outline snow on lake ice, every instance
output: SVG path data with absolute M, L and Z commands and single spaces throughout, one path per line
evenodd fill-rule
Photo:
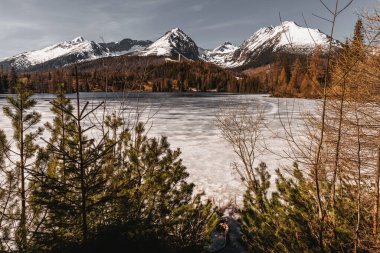
M 282 128 L 279 116 L 286 117 L 291 110 L 293 120 L 292 124 L 297 131 L 302 124 L 302 113 L 315 109 L 315 101 L 298 99 L 279 99 L 261 95 L 243 95 L 192 93 L 129 93 L 126 99 L 128 109 L 134 109 L 138 106 L 145 109 L 144 114 L 146 118 L 148 114 L 154 117 L 150 121 L 152 127 L 149 132 L 149 136 L 167 136 L 172 148 L 181 148 L 183 162 L 187 167 L 190 174 L 189 180 L 197 185 L 197 191 L 205 191 L 206 195 L 214 199 L 217 204 L 225 204 L 232 200 L 241 203 L 244 191 L 244 187 L 239 177 L 231 168 L 231 163 L 238 161 L 232 150 L 231 146 L 222 138 L 215 124 L 215 118 L 221 107 L 235 107 L 241 105 L 247 106 L 254 114 L 258 105 L 265 108 L 265 116 L 267 127 L 264 131 L 266 146 L 270 148 L 270 152 L 266 152 L 257 160 L 266 162 L 272 175 L 280 164 L 288 164 L 292 163 L 283 159 L 280 154 L 286 149 L 287 145 L 285 141 L 274 137 L 274 132 L 281 132 Z M 52 119 L 49 101 L 54 96 L 50 95 L 35 95 L 38 102 L 36 108 L 42 115 L 42 122 L 46 122 Z M 109 99 L 108 107 L 118 109 L 122 101 L 120 92 L 106 95 Z M 10 122 L 0 110 L 0 128 L 4 129 L 10 138 L 11 130 Z M 102 101 L 103 93 L 83 93 L 82 98 L 95 103 Z M 1 108 L 7 103 L 3 95 L 0 99 Z

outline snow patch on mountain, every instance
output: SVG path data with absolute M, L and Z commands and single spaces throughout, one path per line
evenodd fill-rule
M 135 45 L 136 46 L 132 46 L 129 50 L 120 51 L 116 51 L 108 54 L 110 55 L 108 56 L 120 56 L 128 54 L 142 51 L 146 48 L 145 46 Z
M 266 64 L 271 61 L 277 52 L 283 52 L 301 54 L 309 54 L 318 46 L 323 50 L 327 50 L 330 42 L 330 38 L 320 30 L 302 27 L 291 21 L 286 21 L 275 27 L 272 26 L 263 28 L 256 32 L 238 47 L 229 42 L 227 42 L 217 48 L 210 50 L 200 48 L 194 41 L 179 28 L 175 28 L 169 31 L 161 37 L 156 42 L 128 39 L 124 39 L 118 42 L 102 43 L 98 43 L 86 40 L 82 37 L 78 37 L 72 40 L 56 44 L 36 51 L 26 52 L 4 59 L 1 63 L 7 67 L 12 66 L 18 69 L 26 69 L 33 66 L 45 68 L 60 67 L 78 62 L 96 59 L 103 57 L 107 57 L 118 56 L 128 54 L 140 56 L 158 56 L 176 58 L 181 54 L 181 57 L 193 60 L 202 60 L 216 64 L 224 68 L 233 68 L 243 66 L 258 66 Z M 333 40 L 333 47 L 340 47 L 340 42 Z
M 5 61 L 12 62 L 12 66 L 21 69 L 25 69 L 31 66 L 43 63 L 61 57 L 68 55 L 73 55 L 82 56 L 88 59 L 93 59 L 103 54 L 100 52 L 101 46 L 94 42 L 85 40 L 83 37 L 78 37 L 70 41 L 67 41 L 50 46 L 42 49 L 29 52 L 25 52 L 12 57 L 6 58 Z
M 233 61 L 232 63 L 234 53 L 240 48 L 236 46 L 229 42 L 225 42 L 225 43 L 218 47 L 212 50 L 204 50 L 202 55 L 201 56 L 203 60 L 214 63 L 214 64 L 227 68 L 234 64 Z
M 52 45 L 42 49 L 29 52 L 25 52 L 14 56 L 2 59 L 1 63 L 7 66 L 11 66 L 17 69 L 26 69 L 41 64 L 45 64 L 50 67 L 62 67 L 69 64 L 96 59 L 104 57 L 119 56 L 143 50 L 153 42 L 146 40 L 140 40 L 124 39 L 118 42 L 102 43 L 97 43 L 93 41 L 89 41 L 80 36 L 70 41 L 66 41 Z
M 238 48 L 238 47 L 229 42 L 225 42 L 224 44 L 216 48 L 212 51 L 212 53 L 219 54 L 229 54 L 235 52 Z
M 78 37 L 72 40 L 71 42 L 74 43 L 81 43 L 85 41 L 85 39 L 84 38 L 80 36 L 81 37 Z
M 256 58 L 261 54 L 270 51 L 273 53 L 280 51 L 291 53 L 310 54 L 316 47 L 320 47 L 324 52 L 328 49 L 330 41 L 329 37 L 318 29 L 314 29 L 302 27 L 291 21 L 284 21 L 281 25 L 274 27 L 273 26 L 262 28 L 257 31 L 240 46 L 238 54 L 235 54 L 232 65 L 233 67 L 241 66 Z M 340 43 L 333 39 L 333 47 L 339 47 Z
M 110 56 L 118 56 L 126 54 L 133 52 L 140 51 L 144 49 L 153 43 L 152 41 L 146 40 L 136 40 L 128 39 L 129 38 L 116 42 L 104 43 L 100 43 L 100 45 L 108 50 Z
M 247 40 L 243 43 L 242 47 L 246 47 L 251 50 L 255 50 L 266 42 L 271 41 L 275 42 L 274 49 L 276 50 L 281 49 L 285 47 L 289 49 L 293 48 L 296 49 L 309 49 L 313 50 L 316 46 L 320 46 L 324 48 L 327 48 L 329 44 L 329 40 L 328 36 L 317 29 L 306 28 L 299 26 L 294 22 L 290 21 L 284 21 L 281 25 L 274 27 L 269 27 L 263 28 L 258 31 Z
M 197 59 L 199 56 L 198 47 L 194 41 L 179 28 L 175 28 L 168 32 L 144 50 L 137 55 L 144 56 L 164 56 L 168 57 L 181 55 L 187 58 L 192 59 Z

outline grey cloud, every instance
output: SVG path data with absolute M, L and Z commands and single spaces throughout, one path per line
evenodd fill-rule
M 279 23 L 278 13 L 280 12 L 285 20 L 293 20 L 303 24 L 301 13 L 304 13 L 310 26 L 318 28 L 327 32 L 329 24 L 315 18 L 311 15 L 312 11 L 322 15 L 328 15 L 317 0 L 157 0 L 26 0 L 0 0 L 0 58 L 13 55 L 20 52 L 36 49 L 65 40 L 70 40 L 77 36 L 81 36 L 91 40 L 100 41 L 99 36 L 103 36 L 106 41 L 114 41 L 128 37 L 136 39 L 155 39 L 173 27 L 180 27 L 187 33 L 202 47 L 211 48 L 227 40 L 239 44 L 262 26 L 274 25 Z M 336 38 L 343 39 L 351 34 L 356 17 L 355 11 L 359 9 L 373 8 L 376 4 L 377 0 L 360 0 L 355 2 L 340 18 L 337 28 Z

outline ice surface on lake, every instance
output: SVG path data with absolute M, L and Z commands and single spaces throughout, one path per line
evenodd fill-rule
M 189 94 L 163 93 L 133 93 L 126 95 L 126 107 L 133 110 L 138 106 L 145 109 L 144 114 L 145 119 L 150 115 L 154 117 L 149 121 L 152 126 L 148 135 L 153 136 L 167 136 L 172 148 L 181 147 L 183 163 L 187 166 L 190 176 L 189 180 L 197 185 L 197 191 L 204 191 L 209 197 L 213 198 L 216 204 L 225 204 L 230 201 L 241 203 L 244 187 L 239 177 L 231 168 L 231 163 L 238 160 L 230 146 L 221 136 L 215 124 L 215 117 L 221 107 L 236 107 L 243 104 L 255 114 L 257 105 L 265 108 L 265 116 L 267 127 L 264 131 L 266 146 L 271 150 L 266 152 L 258 159 L 267 163 L 269 170 L 273 173 L 282 164 L 291 164 L 291 161 L 286 161 L 280 156 L 287 147 L 286 142 L 275 137 L 276 133 L 281 133 L 282 129 L 279 114 L 285 122 L 287 117 L 292 117 L 292 124 L 296 132 L 302 124 L 302 113 L 313 110 L 315 106 L 315 101 L 296 99 L 280 99 L 259 95 L 206 94 L 202 93 Z M 49 101 L 53 97 L 50 95 L 35 95 L 38 102 L 36 108 L 42 115 L 42 122 L 52 120 Z M 123 94 L 107 94 L 109 98 L 107 103 L 109 108 L 120 109 Z M 5 118 L 1 109 L 0 116 L 0 127 L 6 131 L 9 138 L 11 137 L 11 128 L 9 120 Z M 102 101 L 103 93 L 82 94 L 83 98 L 95 104 Z M 6 104 L 4 97 L 0 97 L 0 108 Z

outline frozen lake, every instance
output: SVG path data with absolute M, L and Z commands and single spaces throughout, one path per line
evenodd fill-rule
M 231 163 L 238 160 L 230 146 L 222 137 L 215 124 L 215 118 L 221 107 L 234 107 L 242 105 L 255 112 L 257 106 L 265 108 L 265 117 L 267 127 L 264 131 L 266 146 L 270 149 L 263 153 L 259 160 L 267 163 L 269 170 L 273 172 L 281 164 L 291 163 L 281 158 L 281 154 L 287 147 L 286 142 L 276 137 L 276 133 L 281 133 L 282 128 L 279 116 L 286 118 L 292 112 L 292 125 L 296 128 L 302 125 L 302 113 L 314 109 L 316 103 L 310 100 L 294 99 L 283 99 L 273 98 L 263 95 L 243 95 L 200 93 L 132 93 L 126 95 L 116 93 L 107 95 L 108 99 L 107 105 L 110 110 L 120 108 L 122 101 L 126 101 L 125 107 L 134 112 L 137 107 L 144 108 L 143 117 L 153 116 L 149 122 L 151 126 L 149 136 L 167 136 L 172 148 L 179 147 L 182 151 L 183 164 L 187 166 L 190 176 L 190 180 L 196 184 L 199 191 L 205 191 L 208 196 L 214 199 L 216 204 L 224 204 L 230 201 L 241 203 L 244 188 L 238 176 L 231 168 Z M 52 118 L 49 101 L 52 95 L 35 95 L 37 102 L 36 110 L 42 113 L 42 123 L 48 121 Z M 81 95 L 84 100 L 89 100 L 95 104 L 103 101 L 104 93 L 89 93 Z M 4 129 L 7 133 L 11 132 L 9 121 L 4 116 L 1 109 L 0 114 L 0 128 Z M 3 95 L 0 99 L 1 108 L 7 103 Z

